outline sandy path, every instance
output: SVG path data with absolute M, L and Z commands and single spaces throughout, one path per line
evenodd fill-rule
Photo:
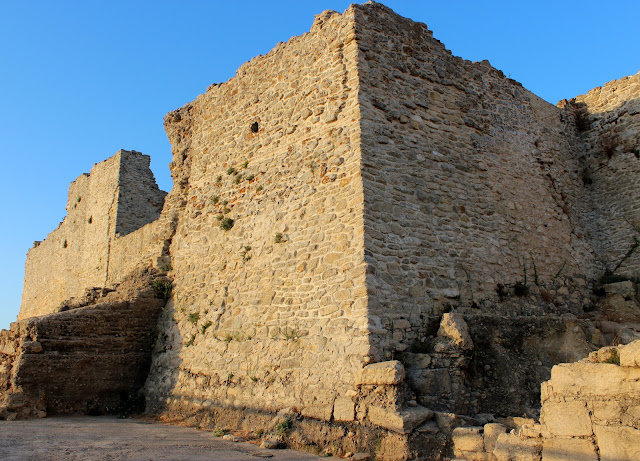
M 134 419 L 120 419 L 109 417 L 56 417 L 25 421 L 0 421 L 0 460 L 90 460 L 94 461 L 119 460 L 176 460 L 185 461 L 210 460 L 255 461 L 260 459 L 298 461 L 322 459 L 315 455 L 289 450 L 265 450 L 253 444 L 230 442 L 214 436 L 211 432 L 198 430 L 194 428 L 171 426 Z

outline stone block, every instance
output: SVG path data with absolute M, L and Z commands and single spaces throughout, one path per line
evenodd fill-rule
M 619 352 L 620 358 L 620 365 L 624 367 L 640 367 L 640 340 L 630 343 L 620 348 Z
M 542 433 L 542 428 L 540 424 L 524 424 L 519 428 L 518 433 L 521 437 L 532 438 L 539 438 L 542 436 L 541 431 Z
M 395 385 L 401 383 L 405 377 L 405 370 L 403 365 L 398 361 L 389 361 L 376 363 L 365 366 L 357 376 L 356 379 L 356 385 Z
M 468 326 L 461 314 L 447 313 L 443 315 L 437 335 L 441 337 L 447 338 L 453 342 L 453 344 L 465 350 L 469 350 L 473 348 L 473 342 L 470 335 Z
M 317 405 L 304 407 L 301 411 L 301 414 L 305 417 L 326 421 L 330 421 L 332 416 L 333 408 L 333 404 L 325 404 L 323 405 Z
M 452 390 L 450 370 L 445 368 L 433 369 L 415 369 L 409 369 L 408 378 L 412 388 L 414 389 L 422 395 L 435 396 L 446 394 L 450 394 Z
M 497 461 L 510 461 L 514 460 L 523 461 L 539 461 L 542 448 L 542 440 L 538 439 L 522 438 L 513 433 L 505 433 L 499 435 L 493 453 Z
M 500 434 L 506 433 L 507 429 L 504 425 L 497 423 L 489 423 L 484 425 L 484 434 L 483 432 L 485 450 L 490 453 L 494 452 L 496 442 Z
M 636 461 L 640 459 L 640 430 L 631 427 L 623 426 L 607 426 L 595 424 L 594 427 L 595 438 L 599 449 L 600 457 L 600 461 Z
M 617 294 L 621 295 L 626 298 L 631 298 L 635 296 L 635 289 L 634 285 L 632 281 L 624 281 L 615 283 L 607 284 L 603 286 L 604 289 L 607 294 Z
M 542 461 L 598 461 L 598 457 L 594 443 L 590 439 L 574 438 L 565 438 L 556 437 L 545 439 L 543 444 Z
M 455 459 L 451 461 L 493 461 L 494 459 L 493 455 L 489 453 L 485 452 L 475 452 L 461 451 L 454 449 L 454 453 Z
M 579 395 L 583 397 L 601 395 L 609 396 L 614 388 L 618 394 L 638 394 L 640 390 L 640 368 L 632 367 L 624 367 L 613 364 L 602 363 L 598 364 L 579 362 L 568 364 L 560 364 L 553 367 L 551 374 L 551 380 L 547 382 L 552 386 L 552 395 L 573 396 Z
M 335 421 L 353 421 L 355 418 L 355 405 L 351 398 L 345 397 L 340 397 L 336 399 L 334 405 L 333 416 Z
M 40 353 L 44 350 L 40 342 L 36 341 L 24 341 L 22 344 L 22 348 L 23 352 L 28 353 Z
M 565 436 L 572 437 L 591 436 L 592 432 L 590 415 L 585 402 L 579 401 L 558 402 L 548 401 L 542 406 L 540 421 L 545 427 L 545 431 L 554 436 Z
M 409 368 L 426 369 L 430 365 L 431 361 L 431 357 L 429 354 L 421 353 L 403 353 L 403 363 Z
M 611 400 L 607 401 L 596 401 L 592 402 L 593 412 L 593 416 L 596 421 L 607 422 L 615 421 L 620 422 L 622 418 L 623 414 L 621 406 L 619 402 L 615 400 Z
M 368 412 L 368 419 L 373 424 L 385 428 L 394 432 L 405 434 L 411 433 L 416 428 L 425 421 L 433 417 L 433 412 L 427 408 L 419 406 L 397 411 L 393 408 L 385 408 L 374 406 L 370 406 Z
M 484 446 L 483 427 L 456 427 L 452 433 L 452 440 L 454 445 L 454 449 L 458 451 L 469 452 L 479 452 L 484 451 Z
M 630 328 L 623 328 L 618 334 L 618 339 L 620 344 L 629 344 L 635 341 L 640 340 L 640 333 Z

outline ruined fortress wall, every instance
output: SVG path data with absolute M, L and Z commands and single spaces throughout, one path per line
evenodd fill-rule
M 111 240 L 109 250 L 109 266 L 108 275 L 105 285 L 109 287 L 117 283 L 131 273 L 139 269 L 153 267 L 164 269 L 169 268 L 168 247 L 171 234 L 170 227 L 166 220 L 158 220 L 143 226 L 139 229 L 124 236 L 116 236 Z
M 91 174 L 83 174 L 74 181 L 69 188 L 68 201 L 66 209 L 67 215 L 55 231 L 50 233 L 44 241 L 35 243 L 28 253 L 25 268 L 25 276 L 21 308 L 18 318 L 21 319 L 55 312 L 59 304 L 70 297 L 81 296 L 87 287 L 103 286 L 107 256 L 110 223 L 115 221 L 116 211 L 111 205 L 117 196 L 117 179 L 119 167 L 119 157 L 115 156 L 93 166 Z
M 150 169 L 150 157 L 146 155 L 137 155 L 133 152 L 121 151 L 121 159 L 119 173 L 119 194 L 117 200 L 117 216 L 115 232 L 122 237 L 158 219 L 159 213 L 163 206 L 166 193 L 158 188 L 154 177 Z
M 550 380 L 542 384 L 542 410 L 540 420 L 542 427 L 543 444 L 542 453 L 543 459 L 573 455 L 574 459 L 632 460 L 637 459 L 640 454 L 640 407 L 637 402 L 640 397 L 640 362 L 640 342 L 636 342 L 620 347 L 618 360 L 607 359 L 608 363 L 590 362 L 586 361 L 554 366 Z M 607 350 L 602 350 L 591 355 L 604 354 Z
M 173 147 L 172 175 L 176 184 L 167 201 L 182 204 L 171 251 L 174 282 L 173 297 L 161 317 L 161 334 L 147 388 L 153 408 L 182 413 L 198 402 L 272 410 L 287 407 L 302 409 L 303 414 L 327 420 L 331 419 L 334 397 L 348 393 L 368 351 L 363 228 L 363 204 L 360 162 L 357 57 L 352 8 L 342 14 L 328 11 L 317 17 L 309 33 L 294 38 L 242 66 L 229 82 L 212 85 L 205 94 L 165 118 L 165 125 Z
M 150 366 L 152 349 L 156 332 L 156 319 L 165 302 L 153 285 L 154 280 L 163 280 L 153 271 L 141 271 L 122 281 L 118 289 L 100 298 L 99 303 L 75 308 L 64 312 L 24 319 L 11 324 L 11 330 L 0 330 L 0 419 L 35 417 L 63 413 L 75 413 L 94 414 L 127 412 L 126 406 L 144 384 Z
M 126 274 L 151 258 L 143 258 L 142 255 L 159 252 L 160 245 L 155 245 L 147 230 L 122 237 L 116 237 L 116 232 L 131 232 L 136 226 L 150 221 L 160 213 L 164 193 L 157 188 L 149 167 L 149 157 L 135 152 L 119 151 L 116 155 L 94 166 L 89 174 L 83 174 L 70 185 L 68 198 L 67 215 L 57 229 L 50 233 L 44 241 L 35 243 L 27 256 L 23 294 L 19 319 L 56 312 L 61 303 L 72 297 L 81 298 L 87 288 L 100 287 L 117 282 Z M 110 258 L 114 248 L 117 254 L 116 258 Z M 126 253 L 135 249 L 136 253 Z
M 591 249 L 582 226 L 581 184 L 575 146 L 566 139 L 559 111 L 485 63 L 472 63 L 451 55 L 424 25 L 401 17 L 382 5 L 376 4 L 356 9 L 357 36 L 362 51 L 360 59 L 363 148 L 363 175 L 365 199 L 365 253 L 368 266 L 369 306 L 373 332 L 378 336 L 378 358 L 386 359 L 381 350 L 405 351 L 424 324 L 423 315 L 441 314 L 445 309 L 497 301 L 496 286 L 528 281 L 532 287 L 536 270 L 539 284 L 553 285 L 558 274 L 584 279 L 592 275 Z M 571 301 L 576 305 L 582 300 L 577 289 Z
M 119 193 L 117 203 L 117 217 L 114 237 L 110 240 L 108 269 L 105 284 L 109 286 L 117 283 L 136 270 L 147 267 L 166 268 L 168 248 L 172 231 L 170 212 L 160 216 L 166 194 L 157 187 L 154 177 L 149 167 L 150 163 L 150 156 L 129 154 L 121 161 Z
M 593 204 L 598 255 L 606 269 L 628 276 L 637 276 L 640 272 L 640 251 L 627 256 L 640 234 L 640 178 L 640 114 L 640 74 L 610 82 L 572 100 L 569 108 L 579 110 L 581 135 L 585 145 L 585 160 L 584 178 L 587 183 L 588 197 Z

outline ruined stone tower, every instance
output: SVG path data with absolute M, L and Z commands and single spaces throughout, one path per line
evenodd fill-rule
M 128 239 L 121 238 L 158 219 L 166 194 L 158 189 L 149 167 L 150 158 L 137 152 L 121 150 L 110 158 L 94 166 L 90 174 L 82 174 L 70 185 L 66 209 L 68 214 L 61 224 L 41 242 L 36 242 L 28 254 L 25 270 L 25 280 L 19 319 L 57 312 L 61 303 L 71 298 L 81 298 L 88 288 L 109 286 L 120 280 L 137 266 L 154 264 L 151 260 L 145 260 L 140 251 L 145 251 L 130 245 Z M 127 254 L 127 250 L 133 250 L 135 255 Z
M 164 200 L 149 175 L 147 157 L 122 151 L 72 184 L 65 222 L 28 255 L 21 319 L 57 312 L 64 302 L 92 287 L 113 288 L 139 271 L 150 268 L 170 278 L 173 288 L 157 321 L 157 337 L 145 390 L 148 411 L 210 425 L 271 430 L 272 415 L 283 411 L 300 424 L 296 444 L 324 446 L 338 440 L 345 451 L 376 449 L 380 458 L 401 459 L 427 452 L 432 460 L 444 454 L 453 427 L 479 414 L 535 415 L 539 408 L 540 386 L 554 364 L 582 358 L 599 343 L 596 323 L 582 314 L 595 302 L 590 289 L 606 269 L 635 277 L 639 260 L 634 248 L 637 184 L 622 180 L 637 170 L 639 76 L 618 83 L 624 96 L 601 107 L 591 93 L 557 109 L 484 62 L 474 63 L 452 56 L 424 25 L 401 17 L 380 4 L 369 2 L 340 13 L 327 11 L 317 16 L 309 33 L 296 37 L 243 65 L 229 82 L 212 85 L 194 101 L 164 117 L 172 147 L 174 187 Z M 601 156 L 602 138 L 624 139 Z M 46 265 L 51 258 L 62 258 L 59 270 Z M 21 329 L 16 325 L 12 341 L 18 345 Z M 84 304 L 101 304 L 94 296 Z

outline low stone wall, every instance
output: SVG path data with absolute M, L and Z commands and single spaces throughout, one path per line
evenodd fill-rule
M 13 419 L 45 416 L 49 414 L 95 414 L 127 412 L 136 400 L 144 400 L 136 393 L 144 384 L 150 366 L 152 345 L 155 338 L 157 316 L 165 301 L 153 284 L 155 276 L 148 272 L 128 279 L 114 292 L 109 293 L 97 303 L 46 316 L 30 318 L 13 323 L 10 330 L 0 332 L 0 419 Z
M 585 461 L 628 461 L 640 459 L 640 340 L 624 346 L 606 347 L 590 354 L 588 358 L 576 363 L 557 365 L 553 367 L 550 380 L 542 384 L 542 408 L 539 424 L 531 419 L 516 418 L 474 427 L 460 427 L 453 430 L 454 454 L 458 459 L 507 461 L 511 460 L 532 461 L 578 460 Z

